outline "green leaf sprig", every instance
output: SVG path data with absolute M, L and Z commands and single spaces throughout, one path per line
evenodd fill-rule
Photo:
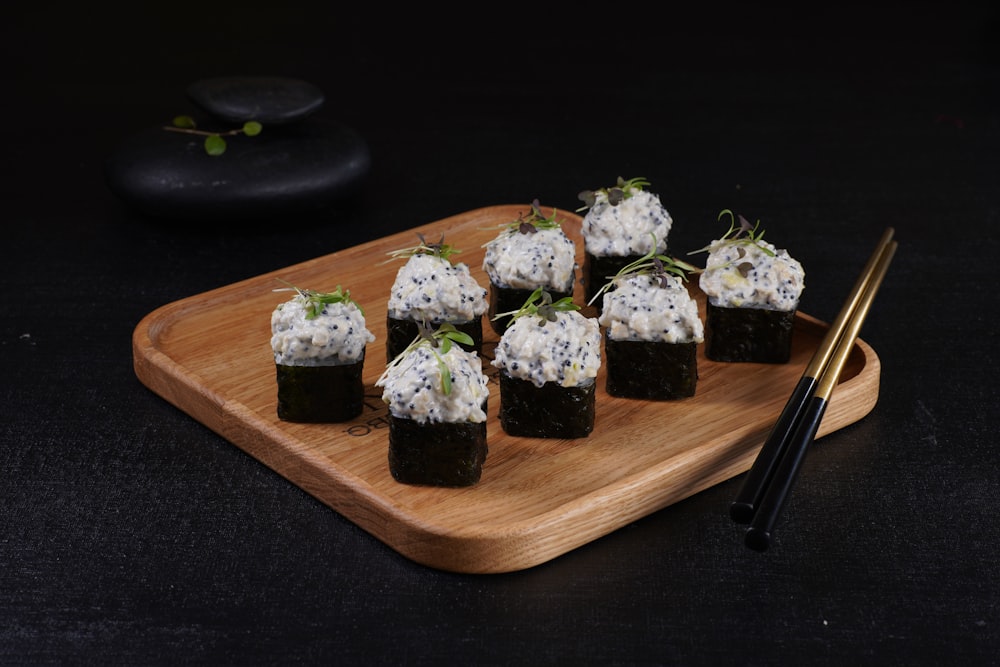
M 443 259 L 450 260 L 450 256 L 462 252 L 453 246 L 444 243 L 444 234 L 442 233 L 437 243 L 431 243 L 427 242 L 423 234 L 417 233 L 420 243 L 417 245 L 389 252 L 389 259 L 382 262 L 385 263 L 398 259 L 407 259 L 419 254 L 430 254 Z
M 511 322 L 521 317 L 528 316 L 536 316 L 540 318 L 540 326 L 544 326 L 547 321 L 555 322 L 558 313 L 579 310 L 579 306 L 572 301 L 572 297 L 568 296 L 553 302 L 551 294 L 539 286 L 518 310 L 497 314 L 491 319 L 495 320 L 506 317 L 511 317 Z
M 637 177 L 626 180 L 619 176 L 615 186 L 590 190 L 581 191 L 577 198 L 584 202 L 584 206 L 578 208 L 577 212 L 585 211 L 593 207 L 596 203 L 598 194 L 605 194 L 610 205 L 616 206 L 625 200 L 630 198 L 651 184 L 643 177 Z
M 278 281 L 285 283 L 289 287 L 275 289 L 274 292 L 287 291 L 294 291 L 306 301 L 306 319 L 314 319 L 320 315 L 326 305 L 335 303 L 354 304 L 364 316 L 364 309 L 352 299 L 348 290 L 343 290 L 339 284 L 333 292 L 323 293 L 307 289 L 302 289 L 283 280 Z
M 535 233 L 539 230 L 550 229 L 557 229 L 561 228 L 561 223 L 556 219 L 557 215 L 557 210 L 553 209 L 551 216 L 547 217 L 542 213 L 541 206 L 539 201 L 536 197 L 531 204 L 531 212 L 526 218 L 524 214 L 519 215 L 518 219 L 505 225 L 509 229 L 516 229 L 519 233 L 526 234 L 531 234 Z
M 730 209 L 723 209 L 717 218 L 720 222 L 727 214 L 730 219 L 729 230 L 716 242 L 722 242 L 731 246 L 736 246 L 738 256 L 736 260 L 714 267 L 713 270 L 725 268 L 736 263 L 737 268 L 743 277 L 746 277 L 754 266 L 749 262 L 739 262 L 739 260 L 746 256 L 746 252 L 742 246 L 755 246 L 770 257 L 776 257 L 775 252 L 762 243 L 765 230 L 761 229 L 759 220 L 753 225 L 742 215 L 734 214 Z M 702 248 L 688 253 L 690 255 L 710 251 L 712 243 Z
M 446 395 L 450 395 L 452 388 L 451 371 L 442 356 L 448 353 L 453 343 L 472 345 L 474 341 L 470 335 L 460 331 L 452 323 L 442 323 L 438 328 L 434 329 L 421 321 L 418 325 L 418 335 L 407 347 L 390 362 L 376 383 L 377 387 L 383 385 L 390 371 L 401 364 L 404 359 L 414 350 L 422 346 L 428 346 L 435 357 L 440 374 L 442 391 Z
M 213 132 L 198 129 L 196 123 L 192 117 L 187 115 L 180 115 L 173 118 L 172 125 L 164 126 L 164 130 L 196 135 L 205 137 L 203 145 L 206 153 L 213 157 L 221 155 L 227 150 L 227 143 L 224 137 L 244 134 L 251 137 L 259 135 L 263 129 L 261 124 L 257 121 L 247 121 L 241 127 L 223 132 Z
M 661 287 L 666 288 L 668 284 L 667 275 L 677 275 L 683 282 L 688 280 L 687 274 L 700 272 L 702 270 L 681 260 L 656 252 L 656 236 L 652 234 L 654 250 L 621 268 L 615 276 L 609 277 L 609 282 L 605 283 L 588 302 L 588 306 L 594 304 L 602 294 L 621 282 L 633 276 L 648 275 L 659 281 Z

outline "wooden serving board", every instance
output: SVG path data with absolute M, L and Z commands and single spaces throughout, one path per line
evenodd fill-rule
M 430 241 L 444 240 L 463 251 L 453 259 L 467 263 L 484 288 L 490 284 L 482 269 L 483 245 L 497 234 L 500 226 L 529 211 L 529 205 L 503 205 L 474 210 L 165 305 L 144 317 L 133 334 L 134 369 L 141 383 L 405 556 L 424 565 L 455 572 L 500 574 L 541 564 L 653 512 L 748 470 L 762 443 L 827 329 L 825 324 L 805 314 L 797 315 L 791 362 L 781 365 L 716 363 L 706 359 L 699 345 L 697 395 L 677 402 L 650 402 L 609 397 L 604 391 L 604 371 L 598 377 L 595 428 L 589 437 L 575 440 L 516 438 L 505 435 L 497 417 L 500 401 L 496 370 L 489 363 L 497 337 L 484 319 L 484 366 L 491 378 L 487 436 L 489 451 L 479 484 L 458 490 L 398 484 L 388 472 L 388 412 L 374 383 L 385 368 L 386 300 L 401 259 L 385 263 L 391 251 L 416 245 L 420 232 Z M 365 412 L 351 423 L 314 425 L 283 422 L 276 417 L 276 377 L 270 345 L 270 315 L 275 306 L 291 297 L 278 279 L 309 289 L 331 291 L 341 284 L 364 309 L 375 341 L 368 345 L 364 375 L 367 396 Z M 857 340 L 818 432 L 821 437 L 860 419 L 874 408 L 879 394 L 880 362 L 871 347 Z M 565 232 L 576 242 L 579 265 L 584 260 L 579 216 L 559 211 Z M 704 317 L 704 299 L 694 278 L 688 283 Z M 583 305 L 582 285 L 577 285 L 576 302 Z

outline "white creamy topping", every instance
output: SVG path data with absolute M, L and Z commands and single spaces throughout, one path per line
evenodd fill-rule
M 667 240 L 672 224 L 672 219 L 657 195 L 641 189 L 615 206 L 610 204 L 606 193 L 597 191 L 595 204 L 587 212 L 582 223 L 582 232 L 586 251 L 595 256 L 616 256 L 645 255 L 654 249 L 651 235 L 655 235 L 658 253 L 665 253 Z
M 548 382 L 554 382 L 564 387 L 579 386 L 589 379 L 597 376 L 601 364 L 600 331 L 597 319 L 585 317 L 578 311 L 559 311 L 555 322 L 532 315 L 517 317 L 506 330 L 495 348 L 495 357 L 492 364 L 516 378 L 530 381 L 539 387 Z
M 575 265 L 575 245 L 560 228 L 537 229 L 535 233 L 523 234 L 516 228 L 505 230 L 486 245 L 483 268 L 492 283 L 504 288 L 534 289 L 541 286 L 557 292 L 572 292 Z
M 321 366 L 354 363 L 363 357 L 366 344 L 376 337 L 367 329 L 365 319 L 355 303 L 340 303 L 326 304 L 318 316 L 308 320 L 307 299 L 298 294 L 292 299 L 277 306 L 271 316 L 271 344 L 276 364 L 294 366 Z
M 725 307 L 742 307 L 786 311 L 796 310 L 804 285 L 804 271 L 802 265 L 785 251 L 761 239 L 751 244 L 715 240 L 708 246 L 709 252 L 706 262 L 706 267 L 699 279 L 700 286 L 714 306 Z M 775 256 L 768 255 L 760 246 L 770 250 Z
M 390 366 L 384 376 L 378 381 L 378 386 L 383 386 L 383 401 L 387 404 L 392 415 L 402 418 L 408 418 L 420 423 L 435 422 L 457 423 L 462 422 L 484 422 L 487 416 L 482 406 L 489 396 L 488 381 L 482 369 L 482 362 L 477 354 L 463 350 L 459 345 L 453 344 L 447 353 L 442 355 L 438 347 L 437 352 L 428 345 L 421 345 L 412 350 L 396 364 Z M 450 370 L 451 384 L 450 393 L 444 394 L 438 354 Z
M 485 313 L 488 307 L 487 290 L 479 285 L 464 262 L 453 264 L 447 259 L 427 253 L 413 255 L 399 270 L 391 289 L 388 305 L 388 314 L 392 319 L 420 321 L 431 323 L 451 322 L 458 323 L 471 321 Z
M 626 278 L 618 282 L 614 290 L 605 293 L 599 323 L 607 328 L 609 337 L 614 340 L 634 340 L 676 343 L 703 343 L 703 324 L 699 316 L 697 304 L 692 298 L 680 277 L 666 275 L 667 287 L 662 287 L 659 278 L 647 275 L 639 275 Z

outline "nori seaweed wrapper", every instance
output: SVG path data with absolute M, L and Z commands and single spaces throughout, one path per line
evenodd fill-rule
M 392 361 L 410 345 L 418 335 L 419 331 L 417 323 L 413 320 L 397 319 L 387 316 L 387 332 L 386 343 L 387 363 Z M 465 350 L 481 354 L 483 338 L 482 327 L 482 317 L 480 316 L 468 322 L 460 323 L 451 323 L 460 331 L 469 335 L 473 341 L 472 345 L 458 344 Z M 436 327 L 440 326 L 440 322 L 431 323 Z
M 753 308 L 736 308 L 715 306 L 708 302 L 706 311 L 705 334 L 705 353 L 707 358 L 714 361 L 731 362 L 786 363 L 790 358 L 795 311 L 783 311 Z
M 642 255 L 613 256 L 597 256 L 585 251 L 584 264 L 582 271 L 585 293 L 585 303 L 589 303 L 593 298 L 610 279 L 609 276 L 615 276 L 625 266 L 642 258 Z M 602 311 L 602 300 L 598 299 L 594 304 L 598 312 Z
M 695 394 L 698 376 L 697 365 L 697 346 L 696 342 L 672 343 L 660 341 L 614 340 L 605 335 L 606 392 L 611 396 L 648 400 L 672 400 L 690 397 Z
M 507 313 L 519 310 L 533 293 L 535 289 L 502 287 L 491 282 L 488 316 L 493 331 L 499 335 L 503 334 L 512 320 L 512 315 L 493 320 L 494 316 L 499 313 Z M 547 290 L 551 296 L 553 302 L 563 298 L 573 296 L 571 283 L 569 292 L 562 292 Z
M 276 364 L 277 394 L 277 412 L 279 419 L 292 422 L 315 423 L 340 422 L 348 421 L 360 415 L 363 409 L 364 393 L 362 375 L 364 356 L 356 362 L 347 364 L 319 366 L 300 366 Z
M 488 449 L 486 438 L 487 422 L 429 422 L 421 423 L 409 418 L 390 416 L 389 445 L 388 458 L 390 472 L 395 480 L 403 484 L 449 487 L 459 487 L 472 486 L 480 480 Z
M 579 438 L 588 436 L 593 430 L 595 419 L 596 382 L 592 379 L 580 386 L 564 387 L 556 383 L 548 382 L 539 387 L 530 381 L 514 377 L 504 370 L 499 373 L 501 402 L 499 416 L 502 428 L 509 435 L 519 437 L 560 438 Z

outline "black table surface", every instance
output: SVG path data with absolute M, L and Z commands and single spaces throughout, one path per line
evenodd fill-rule
M 105 14 L 84 2 L 56 11 L 40 5 L 7 10 L 0 32 L 4 68 L 0 368 L 0 664 L 564 664 L 995 664 L 1000 646 L 1000 473 L 996 427 L 998 340 L 995 324 L 1000 186 L 1000 58 L 998 14 L 984 5 L 961 2 L 771 10 L 745 5 L 660 9 L 623 5 L 470 11 L 224 3 L 189 7 L 137 3 Z M 672 249 L 697 249 L 720 230 L 717 215 L 728 207 L 762 223 L 768 238 L 793 251 L 808 271 L 800 310 L 830 322 L 885 227 L 895 227 L 899 250 L 861 332 L 883 364 L 878 404 L 870 414 L 813 445 L 768 552 L 752 551 L 727 513 L 742 477 L 730 479 L 537 567 L 505 574 L 471 575 L 439 571 L 411 562 L 140 384 L 132 368 L 131 334 L 142 317 L 164 304 L 398 231 L 483 206 L 531 202 L 576 210 L 578 191 L 612 184 L 617 177 L 646 176 L 673 216 Z M 370 145 L 373 166 L 360 191 L 321 214 L 231 225 L 150 219 L 129 210 L 107 188 L 101 166 L 114 147 L 137 131 L 191 109 L 183 91 L 196 79 L 224 75 L 277 75 L 311 80 L 327 93 L 320 115 L 355 128 Z

